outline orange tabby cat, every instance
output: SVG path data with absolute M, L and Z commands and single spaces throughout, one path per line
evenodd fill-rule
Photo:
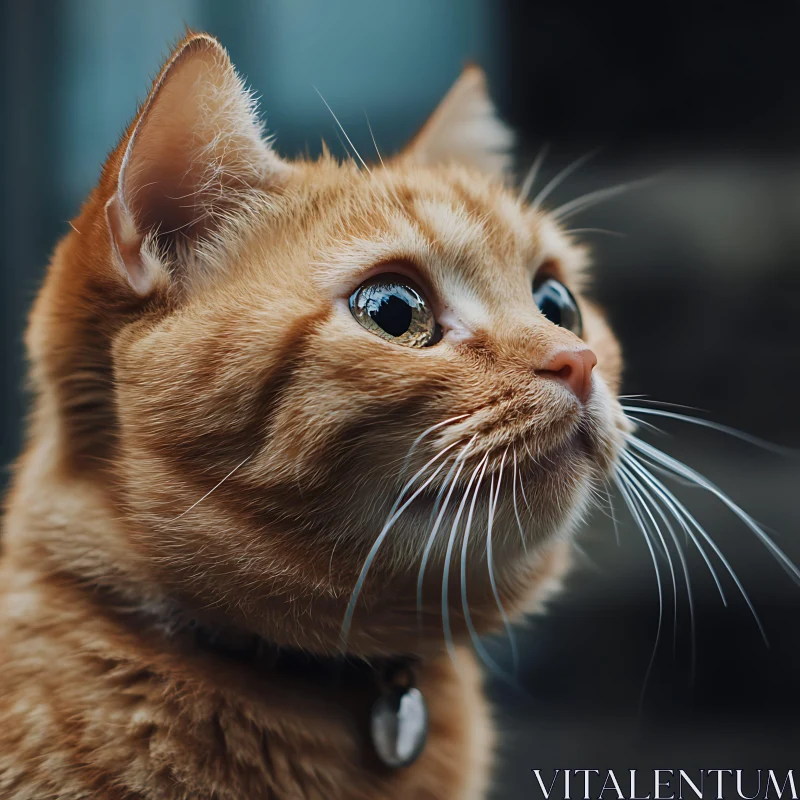
M 580 295 L 585 255 L 545 213 L 529 206 L 503 185 L 510 136 L 494 116 L 480 71 L 469 67 L 404 153 L 371 167 L 333 160 L 286 162 L 265 141 L 253 105 L 221 46 L 208 35 L 189 35 L 172 55 L 55 255 L 33 310 L 27 337 L 34 401 L 25 452 L 18 462 L 5 518 L 0 576 L 0 794 L 1 798 L 482 798 L 489 780 L 493 735 L 471 642 L 539 604 L 567 567 L 570 534 L 587 508 L 593 483 L 610 474 L 627 424 L 616 400 L 621 358 L 600 312 Z

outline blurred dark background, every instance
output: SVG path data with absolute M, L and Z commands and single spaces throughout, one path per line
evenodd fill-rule
M 262 99 L 263 112 L 283 154 L 318 153 L 321 136 L 343 155 L 332 119 L 314 90 L 317 86 L 365 156 L 372 148 L 365 111 L 382 152 L 393 152 L 418 127 L 468 59 L 485 65 L 501 114 L 519 131 L 519 173 L 525 172 L 545 143 L 550 148 L 534 193 L 571 161 L 598 147 L 602 149 L 547 199 L 554 207 L 586 192 L 647 176 L 660 176 L 646 187 L 569 219 L 596 254 L 595 296 L 607 309 L 627 354 L 626 392 L 707 409 L 707 417 L 789 446 L 800 446 L 798 355 L 800 342 L 800 63 L 795 53 L 800 10 L 798 2 L 619 4 L 493 0 L 407 0 L 403 2 L 276 0 L 259 2 L 78 0 L 2 2 L 2 140 L 3 176 L 0 362 L 0 460 L 7 466 L 19 449 L 24 405 L 21 337 L 26 314 L 50 252 L 99 174 L 99 169 L 173 41 L 189 26 L 217 34 Z M 734 517 L 696 490 L 678 490 L 730 559 L 761 616 L 772 646 L 767 649 L 730 579 L 723 578 L 731 603 L 725 610 L 699 556 L 689 555 L 697 624 L 697 661 L 692 677 L 686 592 L 681 588 L 676 642 L 673 653 L 669 591 L 665 634 L 639 706 L 658 621 L 656 582 L 646 547 L 618 500 L 622 546 L 617 547 L 611 523 L 600 513 L 581 539 L 585 554 L 565 596 L 518 633 L 527 698 L 493 683 L 501 734 L 496 797 L 538 797 L 530 768 L 796 768 L 800 703 L 800 591 Z M 669 437 L 650 439 L 711 477 L 770 530 L 791 557 L 800 562 L 796 503 L 800 461 L 765 453 L 701 428 L 664 421 Z

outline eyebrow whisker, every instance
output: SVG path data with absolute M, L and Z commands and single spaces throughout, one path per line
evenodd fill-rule
M 548 152 L 549 148 L 549 144 L 544 144 L 537 155 L 533 163 L 527 173 L 522 183 L 518 197 L 518 201 L 521 203 L 527 199 L 531 191 Z
M 569 164 L 552 178 L 535 197 L 530 206 L 535 210 L 538 209 L 547 197 L 567 178 L 600 152 L 598 148 L 580 157 Z
M 336 115 L 319 90 L 315 87 L 313 87 L 331 114 L 334 120 L 357 157 L 363 166 L 367 173 L 372 174 L 370 169 L 356 148 Z

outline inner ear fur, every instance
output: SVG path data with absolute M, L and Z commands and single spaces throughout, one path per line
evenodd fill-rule
M 255 102 L 231 63 L 227 53 L 215 38 L 204 34 L 191 34 L 178 46 L 156 80 L 124 145 L 114 193 L 106 205 L 107 218 L 116 261 L 137 294 L 148 294 L 160 277 L 158 252 L 177 251 L 179 242 L 190 245 L 209 233 L 222 217 L 257 191 L 268 191 L 286 180 L 291 169 L 271 148 L 257 114 Z

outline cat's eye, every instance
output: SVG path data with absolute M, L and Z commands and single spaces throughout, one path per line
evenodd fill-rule
M 576 300 L 564 284 L 552 278 L 548 277 L 534 283 L 533 290 L 533 297 L 536 304 L 544 316 L 555 324 L 571 331 L 580 337 L 583 332 L 582 317 Z
M 356 320 L 367 330 L 385 339 L 408 347 L 421 348 L 435 344 L 441 336 L 434 314 L 420 290 L 408 279 L 403 276 L 394 274 L 383 274 L 370 279 L 356 289 L 349 299 L 350 310 Z

